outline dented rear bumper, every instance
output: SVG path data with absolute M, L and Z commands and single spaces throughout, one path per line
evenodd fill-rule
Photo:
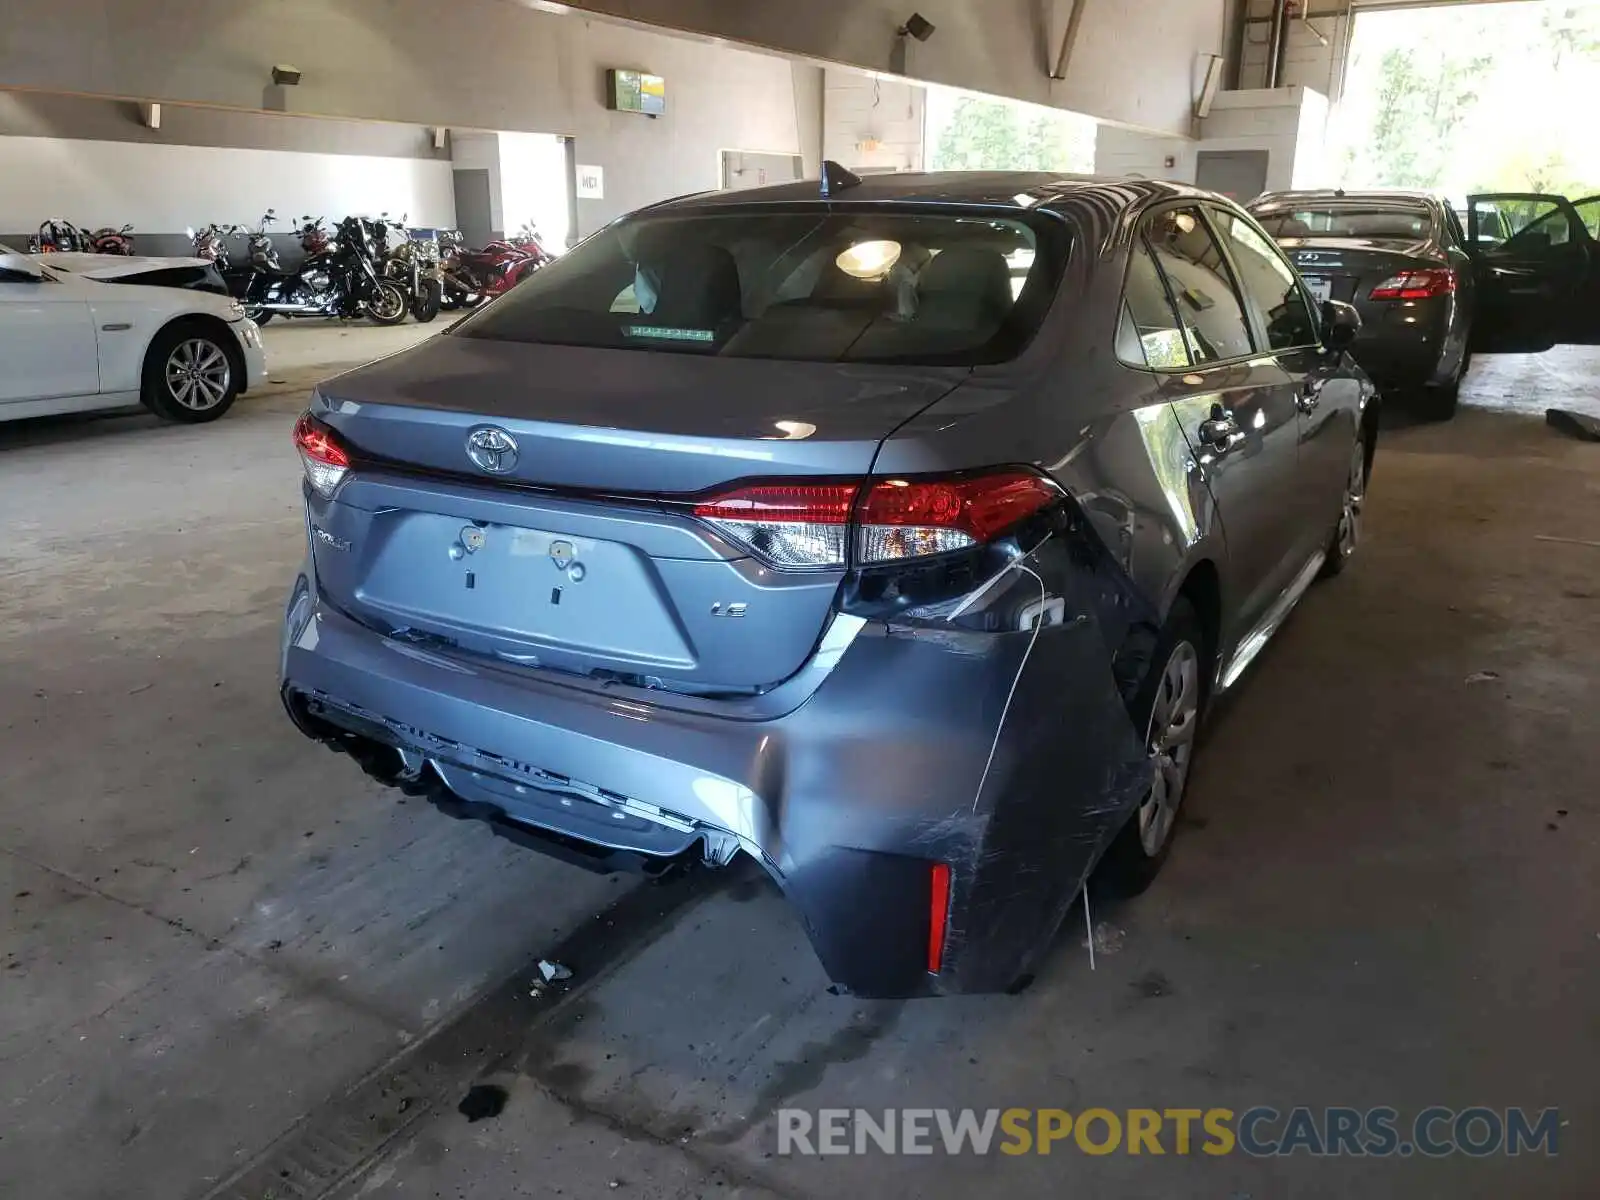
M 1057 540 L 1038 548 L 955 619 L 945 612 L 839 624 L 781 704 L 672 704 L 633 689 L 586 689 L 392 640 L 348 618 L 317 595 L 312 574 L 301 575 L 287 616 L 282 655 L 283 698 L 304 730 L 343 749 L 390 746 L 395 783 L 420 782 L 425 771 L 459 815 L 483 816 L 506 832 L 531 831 L 561 847 L 591 847 L 596 867 L 696 856 L 720 863 L 741 849 L 760 860 L 798 909 L 829 976 L 858 995 L 883 996 L 1004 989 L 1033 966 L 1102 850 L 1147 789 L 1149 766 L 1111 669 L 1121 632 L 1102 629 L 1106 606 L 1095 577 Z M 940 971 L 928 970 L 932 867 L 951 868 Z M 1048 623 L 1019 629 L 1016 614 L 1042 610 Z

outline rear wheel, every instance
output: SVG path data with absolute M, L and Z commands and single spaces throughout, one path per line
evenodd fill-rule
M 1414 406 L 1417 415 L 1425 420 L 1436 421 L 1447 420 L 1454 416 L 1462 383 L 1470 366 L 1472 356 L 1469 348 L 1463 351 L 1461 361 L 1453 378 L 1443 384 L 1428 386 L 1419 389 Z
M 1460 378 L 1446 384 L 1424 387 L 1418 392 L 1414 405 L 1414 410 L 1419 417 L 1429 421 L 1443 421 L 1452 418 L 1456 410 L 1460 387 Z
M 245 315 L 259 326 L 263 326 L 274 318 L 278 314 L 263 308 L 254 308 L 246 306 Z
M 214 333 L 203 325 L 181 322 L 161 331 L 151 344 L 144 364 L 141 399 L 161 419 L 178 423 L 202 423 L 217 419 L 227 411 L 238 395 L 242 370 L 221 338 L 232 335 Z
M 1151 787 L 1105 853 L 1098 876 L 1116 895 L 1134 895 L 1148 888 L 1169 855 L 1178 812 L 1186 790 L 1200 721 L 1209 692 L 1209 645 L 1202 622 L 1193 606 L 1181 596 L 1174 604 L 1150 660 L 1151 667 L 1133 708 L 1136 719 L 1142 718 L 1146 744 L 1153 770 Z
M 1360 543 L 1362 531 L 1362 513 L 1364 505 L 1368 471 L 1366 439 L 1358 437 L 1353 448 L 1339 517 L 1328 544 L 1321 576 L 1328 577 L 1338 575 L 1343 571 Z

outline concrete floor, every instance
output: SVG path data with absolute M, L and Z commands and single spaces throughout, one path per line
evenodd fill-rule
M 138 416 L 0 430 L 0 906 L 0 1195 L 24 1197 L 379 1196 L 1029 1195 L 1578 1197 L 1594 1195 L 1600 991 L 1600 747 L 1592 733 L 1600 682 L 1600 447 L 1564 439 L 1527 417 L 1469 407 L 1451 424 L 1386 429 L 1359 563 L 1312 593 L 1232 701 L 1217 709 L 1168 869 L 1147 895 L 1105 911 L 1091 974 L 1077 910 L 1043 976 L 1022 996 L 874 1005 L 830 995 L 795 920 L 770 888 L 750 879 L 637 890 L 526 855 L 366 783 L 353 765 L 304 742 L 283 719 L 272 688 L 278 614 L 300 543 L 295 459 L 286 436 L 317 360 L 389 350 L 419 331 L 288 328 L 271 332 L 277 385 L 209 428 L 175 431 Z M 772 1113 L 794 1107 L 1225 1107 L 1390 1104 L 1408 1114 L 1433 1104 L 1560 1107 L 1566 1125 L 1559 1158 L 1335 1160 L 1180 1157 L 776 1158 Z M 1532 409 L 1600 394 L 1600 354 L 1561 352 L 1475 364 L 1469 400 Z M 533 962 L 549 953 L 573 965 L 580 986 L 565 1004 L 527 995 Z M 472 1083 L 505 1089 L 504 1111 L 470 1125 L 454 1106 Z

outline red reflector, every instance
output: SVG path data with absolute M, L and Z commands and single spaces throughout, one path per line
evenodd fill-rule
M 830 525 L 846 525 L 858 487 L 855 483 L 821 485 L 781 484 L 747 486 L 696 504 L 694 513 L 696 517 L 747 522 L 789 522 Z
M 1028 472 L 1010 471 L 950 481 L 885 480 L 874 485 L 863 502 L 859 519 L 864 526 L 905 526 L 956 529 L 982 543 L 1060 498 L 1061 492 L 1047 479 Z
M 1437 268 L 1396 274 L 1382 281 L 1370 291 L 1370 298 L 1374 300 L 1423 299 L 1455 292 L 1457 285 L 1457 273 L 1451 268 Z
M 936 974 L 941 972 L 948 916 L 950 884 L 950 869 L 947 864 L 936 863 L 931 865 L 930 878 L 930 919 L 927 964 L 928 973 Z
M 297 421 L 293 434 L 295 445 L 303 454 L 316 461 L 330 466 L 347 467 L 351 464 L 348 454 L 338 441 L 332 430 L 306 412 Z

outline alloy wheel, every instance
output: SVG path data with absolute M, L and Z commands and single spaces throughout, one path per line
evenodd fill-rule
M 174 400 L 186 408 L 196 411 L 206 411 L 222 403 L 228 393 L 231 381 L 231 365 L 225 352 L 212 341 L 202 338 L 183 340 L 175 346 L 168 358 L 165 370 L 166 383 Z
M 405 294 L 396 286 L 391 285 L 378 288 L 376 296 L 368 303 L 373 318 L 380 321 L 393 321 L 397 319 L 403 319 L 407 306 Z
M 1182 640 L 1175 645 L 1163 669 L 1154 699 L 1147 736 L 1150 758 L 1155 769 L 1150 790 L 1138 810 L 1139 840 L 1146 856 L 1155 857 L 1168 840 L 1187 781 L 1199 716 L 1201 690 L 1200 657 L 1193 644 Z
M 1366 447 L 1359 438 L 1353 450 L 1336 539 L 1337 551 L 1342 558 L 1352 557 L 1360 541 L 1362 512 L 1364 500 L 1366 469 Z

